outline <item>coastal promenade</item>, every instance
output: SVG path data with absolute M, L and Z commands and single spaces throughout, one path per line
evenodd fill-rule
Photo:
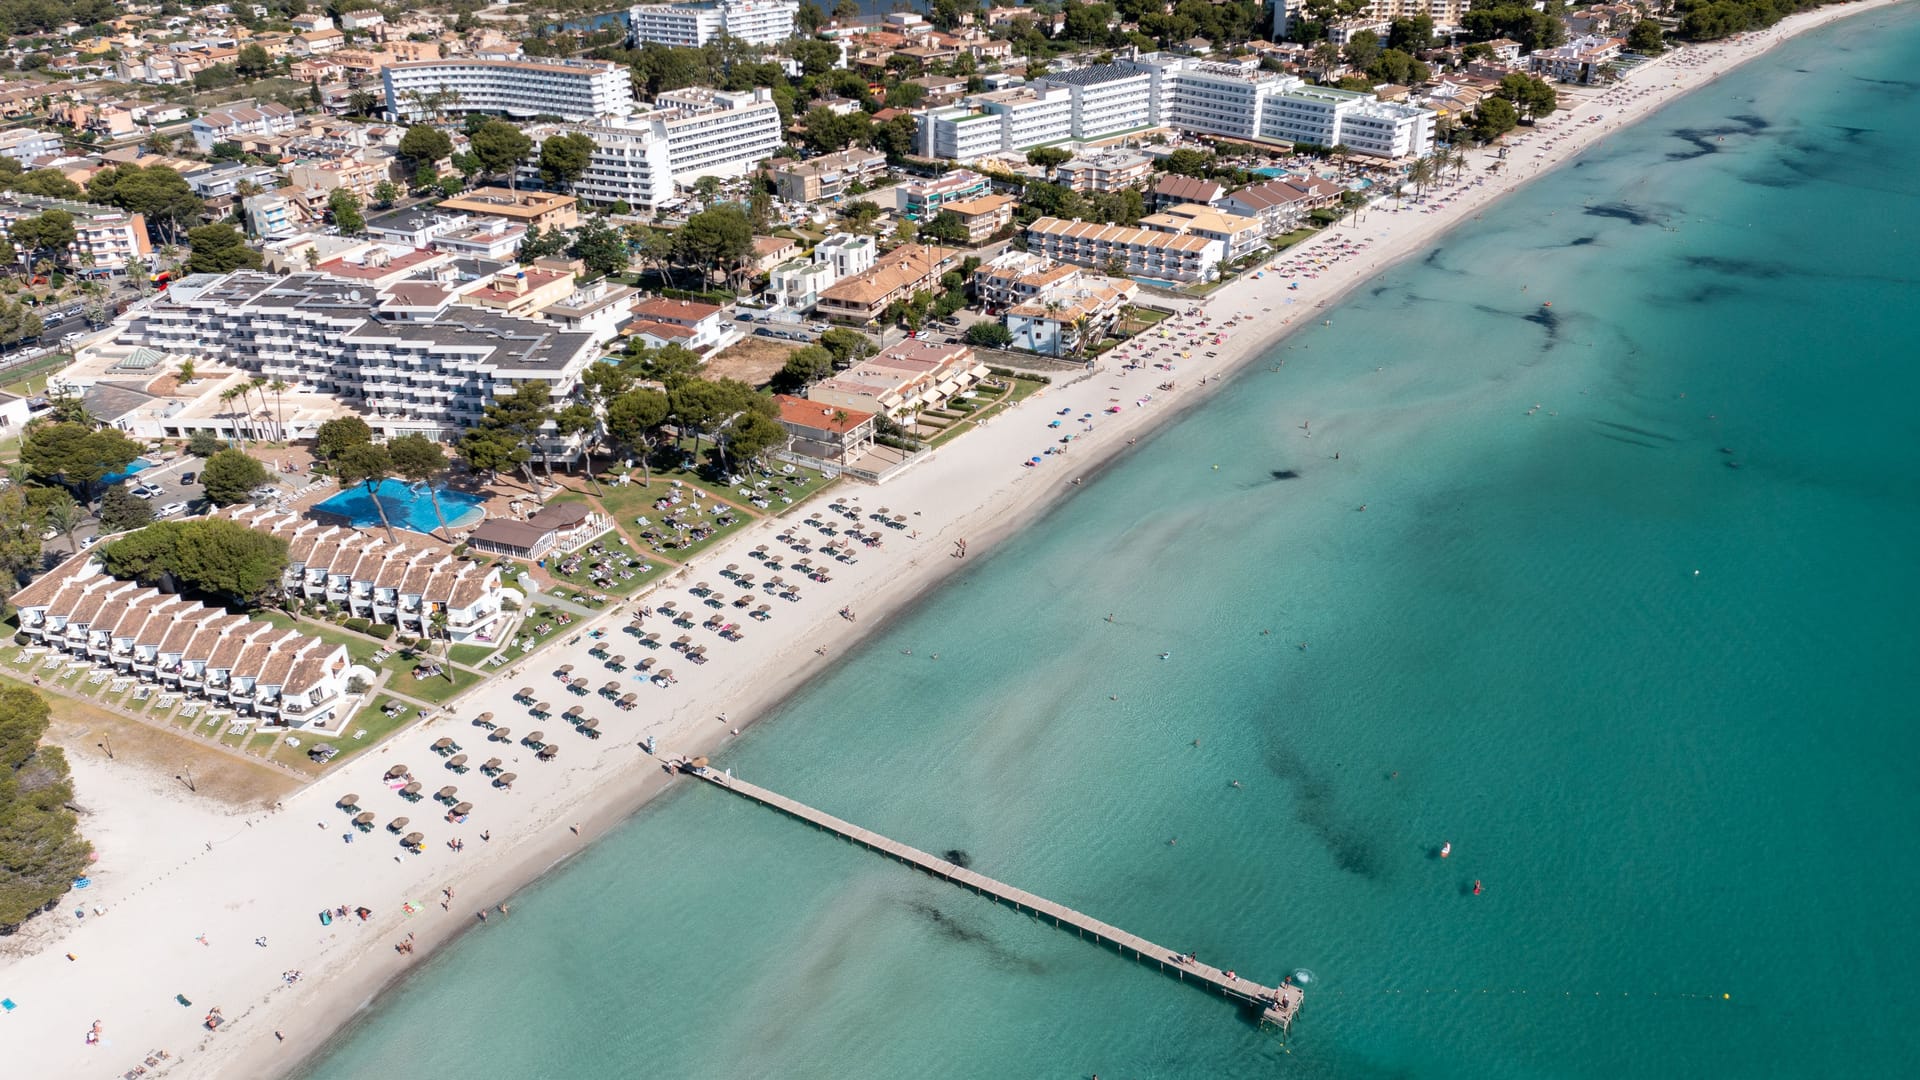
M 1262 1024 L 1271 1023 L 1287 1031 L 1303 1003 L 1304 991 L 1289 979 L 1277 987 L 1266 986 L 1155 943 L 1067 907 L 845 821 L 820 810 L 710 767 L 703 758 L 672 763 L 681 771 L 941 879 L 1088 938 L 1185 982 L 1193 982 L 1259 1011 Z

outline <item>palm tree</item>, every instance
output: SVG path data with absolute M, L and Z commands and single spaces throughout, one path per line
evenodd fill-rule
M 232 403 L 241 395 L 242 391 L 240 387 L 228 387 L 220 392 L 219 399 L 226 408 L 226 413 L 233 421 L 232 425 L 234 437 L 244 444 L 245 440 L 244 434 L 238 423 L 237 412 Z
M 447 630 L 448 616 L 443 608 L 437 607 L 428 614 L 427 625 L 429 643 L 437 635 L 445 645 L 442 671 L 449 683 L 454 681 L 450 660 L 451 640 Z
M 181 362 L 176 373 L 178 383 L 183 386 L 191 383 L 195 375 L 195 365 L 192 359 L 186 359 Z
M 87 521 L 87 512 L 82 506 L 70 499 L 64 499 L 47 506 L 43 515 L 45 523 L 66 538 L 71 549 L 74 542 L 74 533 Z
M 246 384 L 249 389 L 258 395 L 261 403 L 260 412 L 264 413 L 266 408 L 266 390 L 269 380 L 263 376 L 256 375 Z M 254 419 L 250 413 L 250 422 Z M 259 438 L 256 430 L 256 441 Z
M 267 386 L 275 395 L 276 418 L 275 424 L 279 440 L 288 441 L 284 422 L 283 399 L 284 391 L 290 388 L 290 384 L 282 379 L 276 378 Z

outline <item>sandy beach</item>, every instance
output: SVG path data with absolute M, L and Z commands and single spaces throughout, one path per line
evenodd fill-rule
M 140 1066 L 148 1076 L 261 1078 L 292 1070 L 395 979 L 452 936 L 510 917 L 511 895 L 676 783 L 659 765 L 666 756 L 720 753 L 751 721 L 847 652 L 860 636 L 1023 525 L 1083 479 L 1225 383 L 1224 378 L 1343 294 L 1398 260 L 1422 254 L 1447 230 L 1624 126 L 1808 28 L 1899 2 L 1874 0 L 1802 13 L 1759 35 L 1666 54 L 1606 91 L 1564 92 L 1561 112 L 1508 138 L 1505 167 L 1486 149 L 1419 199 L 1380 200 L 1362 218 L 1327 229 L 1150 332 L 941 449 L 880 489 L 843 482 L 784 518 L 760 523 L 629 601 L 571 625 L 569 635 L 318 783 L 262 811 L 238 815 L 134 761 L 71 747 L 77 794 L 100 857 L 93 883 L 0 948 L 0 995 L 17 1006 L 0 1018 L 10 1070 L 29 1077 L 118 1077 Z M 747 591 L 772 608 L 769 621 L 740 620 L 744 636 L 730 641 L 701 625 L 715 612 L 689 588 L 711 582 L 728 601 Z M 601 640 L 609 653 L 652 658 L 676 680 L 660 687 L 591 654 Z M 430 747 L 442 737 L 457 741 L 475 768 L 457 776 Z M 358 833 L 336 801 L 350 793 L 377 818 L 373 831 Z M 580 735 L 558 713 L 577 704 L 599 722 L 600 739 Z M 461 824 L 431 795 L 447 784 L 474 808 Z M 629 712 L 592 690 L 613 679 L 640 698 Z M 386 775 L 401 765 L 428 797 L 406 802 Z M 854 562 L 821 550 L 856 528 L 879 542 L 850 544 Z M 415 855 L 385 825 L 400 816 L 425 839 Z M 504 789 L 476 767 L 493 756 L 518 778 Z M 664 645 L 684 634 L 711 659 L 699 665 Z M 759 586 L 777 574 L 798 587 L 798 599 L 782 600 Z M 540 730 L 560 752 L 544 762 L 521 739 Z M 590 684 L 587 695 L 570 694 L 555 672 L 564 664 Z M 654 609 L 638 626 L 664 643 L 651 651 L 628 629 L 640 608 Z M 536 718 L 515 692 L 528 686 L 555 714 Z M 500 742 L 472 721 L 485 711 L 513 734 Z M 674 626 L 660 608 L 670 603 L 694 615 L 690 627 Z M 720 575 L 730 564 L 758 579 L 750 588 Z M 829 580 L 813 580 L 792 562 L 805 558 Z M 763 569 L 762 546 L 780 563 Z

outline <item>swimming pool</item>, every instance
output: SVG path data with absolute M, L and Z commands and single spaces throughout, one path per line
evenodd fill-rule
M 116 484 L 156 464 L 143 458 L 135 458 L 124 470 L 108 474 L 102 477 L 102 482 L 108 485 Z
M 380 507 L 376 508 L 373 496 L 363 484 L 343 491 L 316 505 L 313 510 L 340 516 L 356 527 L 378 527 L 381 523 L 380 508 L 384 508 L 387 518 L 394 527 L 428 534 L 439 528 L 439 518 L 425 488 L 397 479 L 389 478 L 382 481 L 377 491 Z M 462 528 L 477 523 L 485 514 L 479 507 L 486 497 L 441 488 L 437 490 L 440 509 L 451 528 Z

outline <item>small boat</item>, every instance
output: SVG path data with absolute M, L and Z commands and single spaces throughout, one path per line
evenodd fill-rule
M 1451 850 L 1451 846 L 1450 842 L 1444 842 L 1438 853 L 1440 858 L 1446 858 L 1450 856 Z

